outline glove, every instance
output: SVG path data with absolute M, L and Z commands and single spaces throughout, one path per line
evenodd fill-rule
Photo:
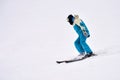
M 86 38 L 90 37 L 90 35 L 84 30 L 82 30 L 83 34 Z

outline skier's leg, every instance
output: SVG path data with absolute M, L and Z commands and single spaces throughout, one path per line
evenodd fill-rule
M 86 42 L 86 37 L 82 36 L 84 37 L 80 37 L 80 43 L 85 51 L 86 51 L 87 55 L 88 54 L 94 53 L 92 51 Z
M 80 38 L 78 37 L 76 41 L 75 40 L 74 44 L 76 48 L 80 54 L 84 54 L 85 52 L 83 48 L 80 43 Z

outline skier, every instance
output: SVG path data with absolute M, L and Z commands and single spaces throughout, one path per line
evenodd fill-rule
M 78 37 L 74 43 L 74 44 L 76 48 L 80 54 L 75 58 L 78 59 L 85 57 L 83 58 L 89 57 L 93 55 L 94 55 L 92 50 L 90 48 L 86 42 L 86 40 L 89 36 L 90 38 L 90 34 L 88 29 L 83 21 L 83 20 L 80 19 L 78 15 L 74 15 L 74 17 L 71 13 L 67 18 L 67 20 L 70 24 L 70 26 L 71 24 L 78 35 Z

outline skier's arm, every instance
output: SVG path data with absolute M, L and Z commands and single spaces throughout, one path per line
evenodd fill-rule
M 90 36 L 89 33 L 88 29 L 86 28 L 84 22 L 83 24 L 82 20 L 78 19 L 75 19 L 74 24 L 75 25 L 79 26 L 79 27 L 81 30 L 79 30 L 75 31 L 79 34 L 80 34 L 80 32 L 82 29 L 82 33 L 83 33 L 85 37 L 89 37 Z
M 90 35 L 88 30 L 86 26 L 83 21 L 80 23 L 80 25 L 81 29 L 85 37 L 89 37 Z

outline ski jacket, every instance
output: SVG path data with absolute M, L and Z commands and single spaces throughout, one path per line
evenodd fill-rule
M 82 35 L 84 35 L 87 39 L 90 35 L 89 30 L 88 29 L 84 22 L 81 20 L 80 20 L 78 25 L 78 23 L 76 24 L 75 22 L 73 26 L 75 31 L 76 31 L 79 36 Z M 84 33 L 85 31 L 86 35 Z

